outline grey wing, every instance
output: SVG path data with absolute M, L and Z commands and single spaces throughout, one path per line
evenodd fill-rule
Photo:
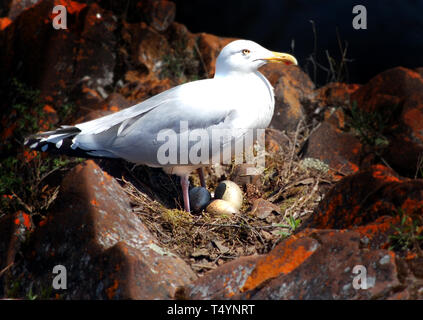
M 241 135 L 239 131 L 233 133 L 233 120 L 237 118 L 237 113 L 226 99 L 221 99 L 214 94 L 212 87 L 207 86 L 207 90 L 202 90 L 202 83 L 194 87 L 197 98 L 186 98 L 190 91 L 190 87 L 181 94 L 177 90 L 161 97 L 161 99 L 155 99 L 156 105 L 142 110 L 142 112 L 133 112 L 131 117 L 120 116 L 107 122 L 112 123 L 109 128 L 98 133 L 86 133 L 82 131 L 77 137 L 78 146 L 91 150 L 93 155 L 99 155 L 110 153 L 135 163 L 141 163 L 153 166 L 165 166 L 159 158 L 161 147 L 167 142 L 172 145 L 172 150 L 178 154 L 177 164 L 190 164 L 190 159 L 185 163 L 183 153 L 189 151 L 196 141 L 188 141 L 188 148 L 183 142 L 183 138 L 188 138 L 190 133 L 200 133 L 207 136 L 203 142 L 209 146 L 209 150 L 203 152 L 211 158 L 212 136 L 214 131 L 224 130 L 227 135 L 229 130 L 231 135 Z M 227 137 L 220 139 L 220 148 L 232 139 Z M 89 132 L 99 125 L 95 125 L 85 132 Z M 174 143 L 172 138 L 176 138 L 176 147 Z M 177 163 L 167 163 L 171 165 Z
M 133 106 L 112 114 L 96 119 L 86 122 L 75 125 L 75 127 L 81 130 L 81 134 L 87 135 L 90 134 L 98 134 L 107 130 L 116 125 L 120 124 L 124 124 L 132 119 L 133 119 L 152 109 L 153 109 L 173 99 L 178 87 L 173 88 L 168 90 L 161 93 Z
M 219 148 L 229 141 L 228 134 L 233 135 L 231 124 L 233 120 L 237 115 L 235 110 L 217 111 L 213 113 L 200 111 L 184 113 L 178 106 L 177 101 L 171 101 L 145 113 L 124 129 L 120 131 L 121 125 L 117 125 L 104 132 L 88 138 L 95 138 L 97 145 L 102 145 L 101 149 L 132 162 L 147 164 L 152 166 L 177 165 L 192 164 L 188 155 L 191 148 L 198 140 L 191 137 L 201 136 L 205 145 L 208 160 L 212 154 L 212 139 L 216 133 L 223 130 L 227 136 L 219 139 Z M 160 154 L 166 151 L 164 148 L 166 143 L 170 146 L 168 152 L 174 153 L 168 157 L 173 160 L 168 163 L 160 160 Z

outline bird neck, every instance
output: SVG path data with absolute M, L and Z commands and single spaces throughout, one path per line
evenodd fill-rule
M 257 77 L 258 75 L 257 76 L 258 71 L 254 72 L 248 72 L 236 70 L 217 70 L 214 76 L 215 79 L 231 79 L 231 80 L 235 79 L 238 81 L 253 79 Z

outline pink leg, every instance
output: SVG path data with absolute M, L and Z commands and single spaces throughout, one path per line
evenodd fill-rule
M 199 175 L 200 181 L 202 187 L 206 188 L 206 184 L 204 176 L 204 172 L 203 168 L 198 168 L 197 171 Z
M 189 192 L 189 176 L 187 175 L 185 176 L 181 176 L 181 182 L 182 190 L 183 194 L 184 206 L 185 211 L 190 212 Z

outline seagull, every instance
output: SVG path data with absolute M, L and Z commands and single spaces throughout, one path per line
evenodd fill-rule
M 120 158 L 138 165 L 142 164 L 152 167 L 161 167 L 166 172 L 180 177 L 185 210 L 190 212 L 189 191 L 189 175 L 196 170 L 200 173 L 201 186 L 205 186 L 202 167 L 222 161 L 222 157 L 216 155 L 216 150 L 220 152 L 241 138 L 249 129 L 265 129 L 273 117 L 275 101 L 273 88 L 269 82 L 257 69 L 269 62 L 277 62 L 289 65 L 298 65 L 295 57 L 286 53 L 273 52 L 250 40 L 236 40 L 226 45 L 217 57 L 214 77 L 185 83 L 169 89 L 133 106 L 100 118 L 70 126 L 64 125 L 53 131 L 41 132 L 27 137 L 24 144 L 33 150 L 46 151 L 73 156 L 91 158 Z M 200 145 L 205 147 L 200 152 L 207 161 L 198 162 L 198 158 L 189 156 L 191 147 L 198 146 L 199 142 L 191 139 L 191 134 L 204 138 Z M 213 133 L 220 130 L 229 130 L 230 134 L 226 137 L 215 139 Z M 218 149 L 212 149 L 213 143 L 217 143 Z

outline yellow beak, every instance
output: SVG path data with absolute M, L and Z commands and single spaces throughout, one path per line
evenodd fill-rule
M 273 55 L 268 58 L 263 59 L 266 60 L 270 62 L 281 62 L 287 65 L 298 65 L 298 63 L 295 57 L 291 55 L 286 53 L 272 52 L 271 51 L 272 54 Z

